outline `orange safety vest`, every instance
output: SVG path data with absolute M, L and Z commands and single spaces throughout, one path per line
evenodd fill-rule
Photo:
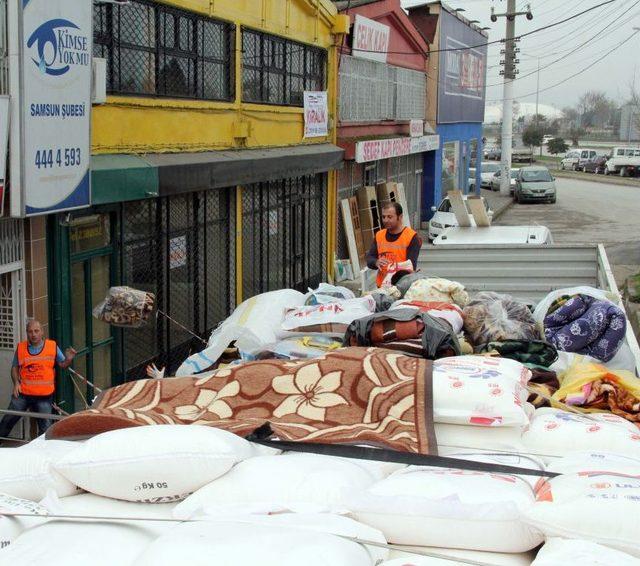
M 416 233 L 412 228 L 405 227 L 396 241 L 392 242 L 387 241 L 386 237 L 387 233 L 387 229 L 382 229 L 375 234 L 378 254 L 378 259 L 387 259 L 393 263 L 388 268 L 379 268 L 376 283 L 380 288 L 388 271 L 396 271 L 396 264 L 407 260 L 407 250 L 412 240 Z
M 20 392 L 25 395 L 42 396 L 47 396 L 53 394 L 55 389 L 55 367 L 57 351 L 57 346 L 55 341 L 46 339 L 42 350 L 39 354 L 33 355 L 29 353 L 27 340 L 18 344 L 17 353 L 21 381 L 20 388 Z

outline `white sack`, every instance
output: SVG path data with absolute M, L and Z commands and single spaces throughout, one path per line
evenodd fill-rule
M 550 471 L 564 474 L 568 473 L 591 472 L 602 471 L 635 475 L 640 473 L 640 458 L 618 453 L 603 451 L 580 451 L 578 452 L 573 452 L 561 458 L 553 460 L 547 467 Z
M 520 452 L 524 452 L 525 448 L 522 442 L 522 435 L 523 429 L 519 427 L 487 427 L 456 425 L 435 423 L 434 427 L 439 449 L 446 448 L 459 450 L 464 449 L 471 449 L 487 451 Z
M 39 518 L 38 516 L 46 515 L 47 511 L 44 507 L 32 501 L 17 498 L 4 494 L 0 494 L 0 511 L 3 515 L 0 519 L 0 549 L 3 549 L 10 545 L 15 539 L 27 529 L 41 523 L 47 519 Z M 34 515 L 34 517 L 16 516 L 10 516 L 11 513 L 28 514 Z
M 537 555 L 531 566 L 567 566 L 573 564 L 583 566 L 640 566 L 640 560 L 622 552 L 603 546 L 587 540 L 575 540 L 556 538 L 552 538 L 547 540 Z
M 433 365 L 434 421 L 440 423 L 494 427 L 511 426 L 523 426 L 529 423 L 528 412 L 534 411 L 527 402 L 528 392 L 523 385 L 527 383 L 531 376 L 531 372 L 517 361 L 500 358 L 490 358 L 478 356 L 459 356 L 436 360 Z
M 385 562 L 380 566 L 467 566 L 468 562 L 461 562 L 454 560 L 457 558 L 468 561 L 495 566 L 530 566 L 533 556 L 531 552 L 514 554 L 485 552 L 433 547 L 415 547 L 417 551 L 422 551 L 441 556 L 446 558 L 425 557 L 398 551 L 391 551 L 389 561 Z
M 279 456 L 267 456 L 248 459 L 234 467 L 230 472 L 207 485 L 190 496 L 175 508 L 174 517 L 181 519 L 189 518 L 198 511 L 213 512 L 218 508 L 234 504 L 265 504 L 292 510 L 309 509 L 325 511 L 343 511 L 345 496 L 354 491 L 363 491 L 372 485 L 378 478 L 363 465 L 346 459 L 320 455 L 299 453 L 290 453 Z
M 292 335 L 292 331 L 299 333 L 305 333 L 304 329 L 310 326 L 329 324 L 348 325 L 355 320 L 368 316 L 376 311 L 376 301 L 371 295 L 353 299 L 336 301 L 331 303 L 306 306 L 306 305 L 290 309 L 285 313 L 278 336 L 284 337 Z
M 56 462 L 80 446 L 72 441 L 51 441 L 40 441 L 36 444 L 29 444 L 19 448 L 0 448 L 0 492 L 20 498 L 38 501 L 44 497 L 50 489 L 60 497 L 64 497 L 77 494 L 79 491 L 76 485 L 61 476 L 53 467 Z
M 633 456 L 640 457 L 640 432 L 635 425 L 621 417 L 608 413 L 591 413 L 587 416 L 583 416 L 553 408 L 542 408 L 536 410 L 528 430 L 523 434 L 522 441 L 528 452 L 545 456 L 563 456 L 574 451 L 592 450 L 597 451 L 602 450 L 622 453 Z
M 207 521 L 181 524 L 151 544 L 136 563 L 136 566 L 174 566 L 179 563 L 194 566 L 228 565 L 291 566 L 373 566 L 386 557 L 386 551 L 353 542 L 328 533 L 335 533 L 381 543 L 385 542 L 384 537 L 377 531 L 344 517 L 328 515 L 310 515 L 284 514 L 261 517 L 249 517 L 245 520 L 221 521 Z
M 593 363 L 602 365 L 611 370 L 626 370 L 636 374 L 636 360 L 628 344 L 625 341 L 615 356 L 608 362 L 604 362 L 590 356 L 570 352 L 558 351 L 558 360 L 551 365 L 549 369 L 559 374 L 567 370 L 574 362 L 585 363 Z
M 540 484 L 536 494 L 537 501 L 526 513 L 527 523 L 541 530 L 546 537 L 557 537 L 589 540 L 640 557 L 640 522 L 638 518 L 640 511 L 640 478 L 622 474 L 597 471 L 558 476 Z
M 228 471 L 234 464 L 253 455 L 250 443 L 234 434 L 223 430 L 197 425 L 158 425 L 129 428 L 111 431 L 95 436 L 56 463 L 56 469 L 66 478 L 87 491 L 98 495 L 131 501 L 164 502 L 180 500 Z
M 185 376 L 194 374 L 205 370 L 216 362 L 231 342 L 235 341 L 238 348 L 242 351 L 252 351 L 263 345 L 269 344 L 276 341 L 276 332 L 280 325 L 286 308 L 298 306 L 304 304 L 304 295 L 296 290 L 288 289 L 282 289 L 261 294 L 250 298 L 239 305 L 228 319 L 213 331 L 208 341 L 208 346 L 202 351 L 187 358 L 176 371 L 176 376 Z
M 348 503 L 352 516 L 358 520 L 382 531 L 389 542 L 397 544 L 446 547 L 495 552 L 522 552 L 532 549 L 543 541 L 540 533 L 523 522 L 523 514 L 534 502 L 533 490 L 529 484 L 514 476 L 457 470 L 409 467 L 370 487 L 364 495 L 355 493 Z

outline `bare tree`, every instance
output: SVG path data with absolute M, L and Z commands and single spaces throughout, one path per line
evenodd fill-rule
M 614 113 L 617 106 L 603 91 L 588 90 L 580 98 L 578 104 L 578 109 L 581 119 L 581 125 L 584 127 L 602 127 L 611 122 Z

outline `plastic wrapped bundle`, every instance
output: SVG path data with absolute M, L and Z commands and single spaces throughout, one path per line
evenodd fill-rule
M 512 340 L 537 340 L 541 338 L 532 314 L 527 305 L 516 300 L 512 296 L 489 292 L 484 292 L 477 295 L 464 309 L 464 329 L 472 344 L 477 347 L 490 342 Z
M 141 327 L 147 322 L 154 308 L 155 300 L 155 295 L 151 293 L 135 289 L 125 286 L 111 287 L 104 301 L 103 301 L 93 309 L 93 316 L 97 319 L 115 326 L 130 327 Z

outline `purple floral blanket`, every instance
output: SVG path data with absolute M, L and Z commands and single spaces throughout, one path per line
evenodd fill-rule
M 584 354 L 606 362 L 612 359 L 622 345 L 625 335 L 627 322 L 624 312 L 614 304 L 585 295 L 575 295 L 547 315 L 544 320 L 545 338 L 559 350 Z

